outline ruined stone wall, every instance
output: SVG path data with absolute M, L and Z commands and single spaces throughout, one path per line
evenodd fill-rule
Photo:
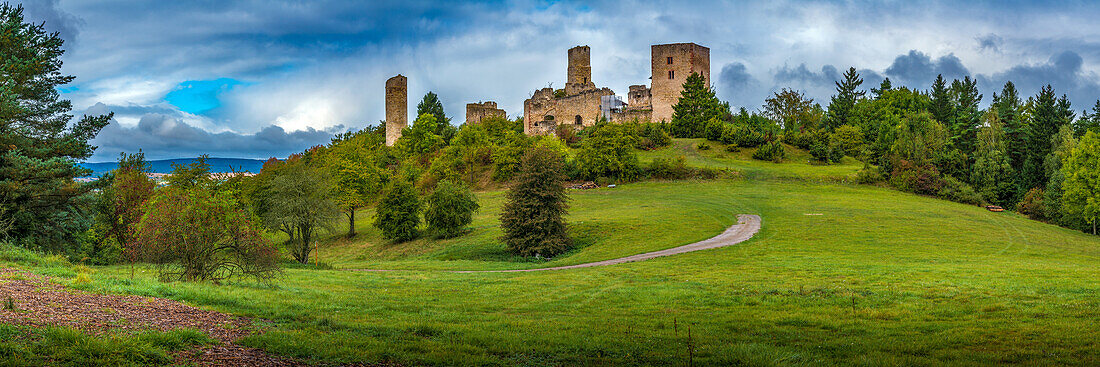
M 601 114 L 600 103 L 602 96 L 614 95 L 613 91 L 608 88 L 586 90 L 578 94 L 554 99 L 552 88 L 546 88 L 536 91 L 533 97 L 524 102 L 524 132 L 529 135 L 535 135 L 553 133 L 558 125 L 567 125 L 579 128 L 594 125 L 598 120 Z
M 479 103 L 470 103 L 466 105 L 466 124 L 479 123 L 486 118 L 493 117 L 497 117 L 506 118 L 506 112 L 502 109 L 497 108 L 496 102 L 492 101 L 487 101 Z
M 589 46 L 577 46 L 568 50 L 567 82 L 565 88 L 566 95 L 575 95 L 588 90 L 596 89 L 595 85 L 591 77 L 590 50 Z
M 386 146 L 392 146 L 401 136 L 401 132 L 407 125 L 408 114 L 407 103 L 407 78 L 399 74 L 387 80 L 385 89 L 386 113 L 386 122 L 385 126 L 386 138 Z
M 673 113 L 672 106 L 677 103 L 684 83 L 689 75 L 694 72 L 701 74 L 704 78 L 708 87 L 711 81 L 709 48 L 692 43 L 678 43 L 674 44 L 651 45 L 652 80 L 651 85 L 652 118 L 654 122 L 670 121 Z
M 628 102 L 630 108 L 638 109 L 647 108 L 651 108 L 651 89 L 645 85 L 629 85 Z
M 647 122 L 652 121 L 652 110 L 647 108 L 628 108 L 620 112 L 613 112 L 610 121 L 618 123 L 627 122 Z

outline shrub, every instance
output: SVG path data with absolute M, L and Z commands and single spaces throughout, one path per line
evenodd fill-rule
M 951 176 L 945 176 L 944 181 L 944 185 L 939 191 L 938 196 L 944 199 L 960 203 L 977 205 L 983 202 L 982 197 L 969 185 Z
M 1040 220 L 1046 219 L 1045 215 L 1046 211 L 1046 206 L 1044 202 L 1045 193 L 1043 189 L 1037 187 L 1029 190 L 1025 195 L 1022 201 L 1019 202 L 1016 209 L 1018 213 L 1026 215 L 1031 219 Z
M 863 133 L 861 129 L 857 126 L 847 125 L 843 125 L 835 130 L 831 137 L 835 140 L 843 152 L 843 154 L 854 157 L 858 156 L 864 148 Z
M 701 142 L 696 145 L 696 149 L 699 150 L 710 150 L 711 148 L 711 146 L 705 142 Z
M 420 216 L 421 204 L 415 189 L 409 182 L 398 180 L 393 183 L 377 207 L 376 219 L 374 225 L 382 232 L 383 238 L 397 242 L 402 242 L 414 239 L 418 236 L 417 228 L 420 223 Z
M 640 130 L 641 141 L 638 145 L 638 149 L 649 150 L 664 147 L 670 145 L 672 141 L 671 136 L 666 129 L 664 124 L 648 123 L 643 123 Z
M 648 173 L 651 178 L 662 179 L 681 179 L 688 178 L 692 173 L 691 168 L 687 167 L 685 157 L 679 156 L 674 159 L 655 158 L 648 167 Z
M 890 184 L 900 190 L 925 195 L 937 195 L 944 185 L 943 179 L 936 168 L 930 165 L 916 165 L 909 161 L 905 160 L 899 160 L 894 166 L 894 170 L 891 175 Z
M 759 160 L 770 161 L 778 163 L 782 161 L 786 154 L 785 148 L 777 141 L 772 141 L 762 145 L 753 153 L 752 157 Z
M 562 158 L 544 147 L 534 147 L 526 152 L 522 159 L 519 171 L 510 189 L 506 194 L 506 200 L 500 217 L 502 229 L 504 233 L 502 239 L 510 252 L 522 256 L 531 256 L 538 255 L 549 257 L 565 252 L 572 247 L 572 242 L 566 233 L 566 224 L 563 218 L 568 207 L 562 172 Z
M 815 141 L 817 132 L 813 130 L 802 130 L 800 131 L 793 131 L 786 133 L 783 137 L 783 141 L 786 143 L 804 150 L 809 150 Z
M 726 152 L 730 152 L 733 153 L 738 152 L 741 150 L 740 149 L 737 145 L 733 144 L 729 144 L 724 148 Z
M 829 163 L 836 163 L 841 161 L 844 155 L 844 151 L 839 141 L 828 134 L 821 133 L 816 136 L 813 144 L 811 145 L 809 153 L 818 161 Z
M 885 181 L 885 177 L 883 173 L 879 167 L 867 165 L 857 173 L 857 182 L 861 184 L 873 184 Z
M 754 147 L 759 146 L 767 141 L 767 137 L 763 133 L 759 132 L 744 124 L 728 124 L 724 126 L 721 136 L 718 141 L 727 144 L 734 144 L 741 147 Z
M 171 187 L 164 189 L 151 200 L 146 214 L 139 223 L 134 247 L 142 259 L 158 265 L 161 278 L 189 281 L 220 281 L 239 276 L 249 276 L 261 280 L 271 279 L 279 272 L 277 251 L 272 243 L 264 237 L 252 222 L 252 216 L 228 195 L 199 187 L 188 189 Z
M 591 180 L 602 176 L 620 180 L 631 180 L 637 177 L 639 170 L 637 157 L 632 148 L 638 139 L 628 133 L 629 126 L 614 124 L 603 124 L 591 132 L 590 136 L 583 141 L 581 150 L 576 157 L 576 161 L 581 178 Z
M 430 231 L 443 238 L 453 237 L 461 233 L 463 228 L 471 223 L 473 213 L 479 210 L 479 206 L 475 197 L 466 186 L 449 180 L 440 182 L 425 201 L 426 206 L 424 216 Z
M 708 140 L 714 141 L 718 141 L 721 139 L 725 129 L 726 124 L 717 118 L 715 117 L 707 121 L 704 125 L 704 137 Z

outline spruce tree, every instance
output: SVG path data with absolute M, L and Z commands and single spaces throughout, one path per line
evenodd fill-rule
M 1090 130 L 1100 134 L 1100 100 L 1097 100 L 1090 113 L 1089 111 L 1082 111 L 1082 116 L 1074 122 L 1074 132 L 1076 137 L 1081 137 Z
M 1044 187 L 1049 178 L 1043 166 L 1044 161 L 1053 148 L 1051 138 L 1057 133 L 1061 126 L 1067 123 L 1064 111 L 1059 104 L 1052 87 L 1048 85 L 1043 88 L 1035 99 L 1031 112 L 1026 137 L 1027 154 L 1024 164 L 1022 185 L 1020 189 L 1025 191 L 1037 187 Z
M 63 250 L 63 246 L 78 244 L 77 235 L 83 232 L 90 223 L 91 185 L 74 182 L 74 178 L 92 173 L 76 164 L 90 157 L 96 148 L 88 143 L 110 120 L 113 115 L 85 116 L 72 123 L 71 102 L 60 98 L 58 88 L 72 81 L 75 77 L 61 74 L 63 42 L 58 33 L 47 33 L 42 24 L 25 23 L 22 6 L 3 3 L 0 7 L 0 238 L 11 238 L 18 242 L 56 251 Z
M 890 91 L 892 88 L 892 83 L 887 76 L 880 84 L 879 88 L 872 88 L 871 91 L 876 100 L 880 97 L 886 92 Z
M 673 114 L 671 124 L 672 135 L 682 138 L 702 138 L 705 134 L 704 130 L 707 122 L 713 119 L 721 119 L 725 112 L 722 102 L 717 98 L 714 90 L 706 86 L 705 78 L 697 73 L 692 73 L 685 81 L 680 99 L 673 107 Z
M 564 220 L 568 207 L 568 198 L 564 188 L 563 159 L 559 154 L 542 146 L 536 146 L 527 150 L 521 162 L 520 169 L 506 195 L 506 202 L 503 208 L 500 219 L 504 234 L 502 238 L 511 253 L 522 256 L 536 256 L 551 257 L 562 253 L 572 248 L 572 242 L 566 232 L 566 224 Z
M 1000 95 L 994 93 L 993 102 L 990 109 L 995 112 L 1003 127 L 1005 138 L 1005 149 L 1009 164 L 1013 172 L 1011 193 L 1006 193 L 1004 197 L 1011 198 L 1010 200 L 1003 202 L 1003 206 L 1013 207 L 1026 190 L 1019 190 L 1024 186 L 1023 179 L 1023 168 L 1027 155 L 1027 133 L 1028 129 L 1027 120 L 1023 119 L 1020 112 L 1022 104 L 1013 82 L 1006 82 Z
M 929 110 L 935 120 L 946 126 L 950 125 L 953 114 L 951 97 L 950 92 L 944 79 L 941 73 L 934 81 L 930 92 L 931 102 Z
M 833 96 L 828 107 L 828 111 L 825 120 L 826 128 L 831 131 L 840 126 L 849 124 L 850 114 L 857 101 L 864 96 L 866 92 L 857 90 L 863 82 L 855 68 L 853 67 L 844 73 L 842 81 L 835 82 L 837 94 Z
M 983 96 L 978 93 L 976 82 L 968 76 L 961 80 L 955 80 L 950 88 L 953 114 L 949 127 L 952 135 L 951 139 L 953 146 L 964 154 L 969 155 L 973 153 L 976 142 L 977 130 L 981 123 L 981 112 L 979 108 L 979 104 Z
M 421 116 L 425 114 L 429 114 L 435 117 L 437 125 L 432 132 L 442 137 L 444 141 L 449 143 L 452 138 L 457 134 L 457 129 L 450 123 L 451 119 L 446 116 L 441 102 L 437 95 L 433 92 L 429 91 L 417 105 L 417 117 Z

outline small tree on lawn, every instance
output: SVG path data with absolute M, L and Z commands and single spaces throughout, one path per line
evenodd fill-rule
M 572 242 L 566 232 L 566 224 L 563 218 L 568 207 L 564 184 L 563 161 L 560 155 L 544 147 L 536 146 L 527 151 L 523 158 L 511 188 L 506 195 L 506 201 L 501 216 L 501 224 L 504 232 L 503 239 L 510 252 L 523 256 L 532 256 L 539 255 L 549 257 L 565 252 L 572 247 Z
M 441 237 L 447 238 L 456 236 L 461 233 L 463 228 L 471 223 L 473 213 L 480 210 L 476 198 L 467 186 L 448 180 L 439 183 L 436 188 L 426 199 L 425 219 L 429 226 L 429 230 Z
M 190 188 L 170 187 L 161 190 L 151 201 L 146 214 L 138 224 L 134 247 L 140 251 L 141 258 L 159 266 L 162 278 L 189 281 L 220 281 L 239 276 L 249 276 L 262 280 L 270 279 L 279 273 L 277 249 L 259 232 L 251 221 L 252 216 L 232 199 L 231 195 L 202 186 L 194 186 Z
M 315 247 L 314 240 L 317 233 L 323 230 L 331 231 L 335 220 L 340 217 L 340 210 L 332 199 L 333 189 L 330 179 L 323 171 L 311 167 L 301 158 L 290 159 L 275 171 L 267 185 L 262 216 L 268 228 L 274 228 L 287 234 L 289 238 L 286 244 L 291 255 L 300 263 L 307 264 L 310 256 Z
M 412 184 L 403 180 L 397 180 L 392 185 L 377 207 L 375 226 L 381 230 L 383 238 L 397 242 L 402 242 L 414 239 L 418 236 L 417 228 L 420 223 L 420 217 L 421 203 L 416 191 Z

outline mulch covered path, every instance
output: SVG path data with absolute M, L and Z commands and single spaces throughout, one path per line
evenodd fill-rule
M 201 346 L 199 351 L 186 351 L 176 356 L 179 361 L 211 366 L 294 366 L 307 365 L 301 362 L 269 355 L 258 349 L 243 347 L 233 343 L 237 340 L 258 331 L 250 319 L 231 316 L 223 313 L 198 309 L 172 300 L 147 297 L 97 294 L 71 289 L 49 282 L 47 277 L 15 269 L 0 268 L 0 302 L 5 302 L 9 296 L 13 299 L 16 311 L 11 311 L 0 308 L 0 324 L 35 326 L 55 325 L 78 329 L 95 334 L 110 330 L 143 330 L 152 329 L 164 331 L 185 328 L 202 331 L 219 342 L 213 345 Z

